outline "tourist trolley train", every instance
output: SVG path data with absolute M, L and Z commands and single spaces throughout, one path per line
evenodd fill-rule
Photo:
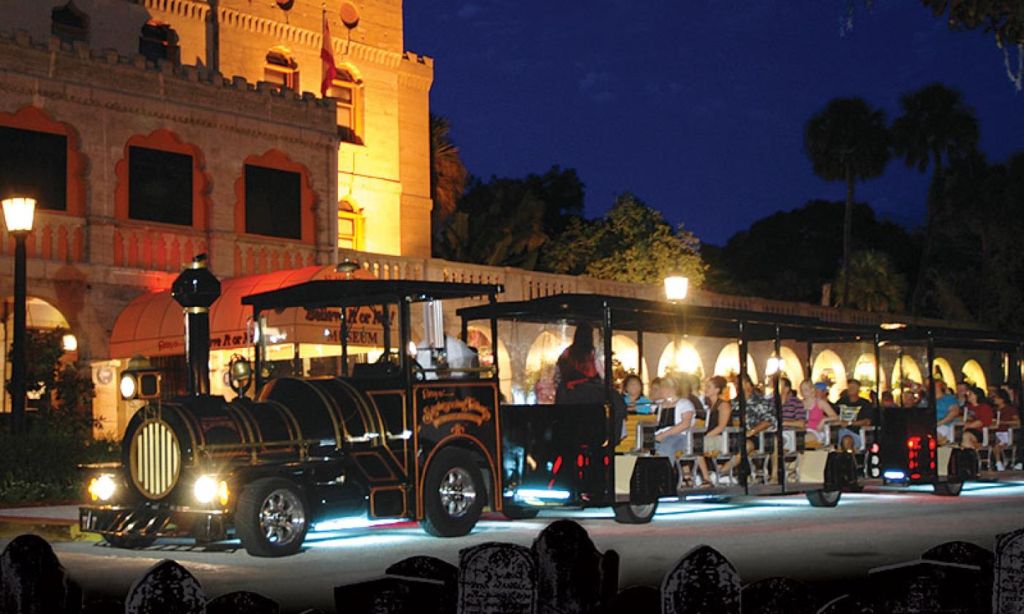
M 528 301 L 497 303 L 501 285 L 358 279 L 309 282 L 242 298 L 252 309 L 253 362 L 240 358 L 229 367 L 235 400 L 209 394 L 209 308 L 219 296 L 220 284 L 199 259 L 176 280 L 171 292 L 186 314 L 187 395 L 163 400 L 151 373 L 126 373 L 122 393 L 149 401 L 131 418 L 123 439 L 121 463 L 87 467 L 92 504 L 80 507 L 80 529 L 100 533 L 113 547 L 144 547 L 160 537 L 188 537 L 204 543 L 237 536 L 249 554 L 278 557 L 299 551 L 310 527 L 328 526 L 333 519 L 414 519 L 432 536 L 460 536 L 472 531 L 485 507 L 514 519 L 532 517 L 541 508 L 612 507 L 619 522 L 648 523 L 663 497 L 805 493 L 814 506 L 835 506 L 844 490 L 860 488 L 859 476 L 881 475 L 894 482 L 929 482 L 953 495 L 962 481 L 977 474 L 974 460 L 932 445 L 936 420 L 884 418 L 880 437 L 864 457 L 805 445 L 802 438 L 777 431 L 758 434 L 756 451 L 747 456 L 743 390 L 739 387 L 737 422 L 725 431 L 714 464 L 739 455 L 734 484 L 678 493 L 679 468 L 705 452 L 699 431 L 681 459 L 654 455 L 650 417 L 621 415 L 610 379 L 593 401 L 568 405 L 515 404 L 502 398 L 497 349 L 500 330 L 508 335 L 529 326 L 593 324 L 600 334 L 604 373 L 613 374 L 612 335 L 621 330 L 634 334 L 641 356 L 645 334 L 725 338 L 739 342 L 739 377 L 744 376 L 750 343 L 770 343 L 778 357 L 781 341 L 872 340 L 877 351 L 888 341 L 917 342 L 918 329 L 909 328 L 884 335 L 817 319 L 594 295 L 562 295 Z M 270 319 L 292 308 L 334 316 L 316 319 L 336 328 L 342 354 L 328 362 L 329 373 L 311 377 L 298 356 L 286 361 L 273 355 Z M 492 364 L 482 364 L 468 342 L 471 323 L 484 321 L 494 350 Z M 444 335 L 440 302 L 461 301 L 462 342 Z M 381 328 L 371 354 L 357 328 L 368 318 Z M 907 456 L 906 436 L 920 437 L 927 459 Z M 953 333 L 927 336 L 927 346 L 954 341 Z M 1009 341 L 985 342 L 1006 351 Z

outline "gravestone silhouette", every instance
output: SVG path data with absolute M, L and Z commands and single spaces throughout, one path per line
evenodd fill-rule
M 817 614 L 861 614 L 864 610 L 851 595 L 843 595 L 828 602 L 817 611 Z
M 444 587 L 441 597 L 442 601 L 439 605 L 440 611 L 449 612 L 455 612 L 457 603 L 459 570 L 456 566 L 432 556 L 413 556 L 392 565 L 385 570 L 385 574 L 389 576 L 437 581 L 443 583 Z
M 981 572 L 981 582 L 984 588 L 993 586 L 994 577 L 995 553 L 974 543 L 962 541 L 949 541 L 930 549 L 921 555 L 921 559 L 977 566 Z M 987 598 L 979 614 L 989 614 L 991 610 L 991 604 Z
M 146 571 L 133 585 L 129 591 L 125 604 L 125 614 L 204 614 L 206 607 L 207 598 L 197 579 L 181 565 L 171 560 L 163 560 Z
M 384 577 L 358 583 L 335 587 L 334 592 L 336 612 L 343 614 L 402 614 L 406 612 L 429 614 L 445 612 L 444 607 L 446 600 L 444 582 L 432 580 L 392 577 Z
M 986 610 L 985 602 L 989 592 L 981 571 L 977 566 L 926 560 L 920 560 L 869 570 L 869 578 L 864 593 L 858 600 L 866 604 L 865 612 L 884 614 L 895 612 L 903 614 L 931 614 L 936 611 L 945 614 L 977 614 Z
M 124 614 L 124 604 L 120 601 L 108 599 L 91 601 L 85 605 L 81 611 L 81 614 Z
M 81 592 L 78 586 L 70 581 L 48 542 L 38 535 L 26 534 L 14 538 L 0 554 L 0 612 L 7 614 L 69 614 L 79 612 L 82 603 Z
M 735 569 L 727 559 L 716 550 L 703 544 L 691 550 L 664 577 L 661 589 L 663 614 L 740 614 L 741 592 L 741 580 Z
M 648 586 L 632 586 L 620 591 L 612 600 L 607 610 L 608 614 L 660 614 L 661 608 L 661 595 L 659 589 Z
M 280 605 L 275 601 L 258 594 L 246 591 L 238 591 L 223 595 L 209 601 L 206 607 L 206 614 L 280 614 Z
M 537 591 L 539 611 L 543 614 L 550 612 L 561 614 L 579 614 L 599 611 L 608 605 L 618 592 L 618 555 L 611 550 L 604 556 L 597 550 L 585 529 L 577 523 L 569 520 L 559 520 L 548 525 L 534 541 L 533 550 L 537 563 Z
M 998 535 L 996 539 L 994 575 L 992 601 L 992 614 L 1024 614 L 1024 528 L 1010 533 Z
M 537 569 L 533 554 L 528 548 L 510 544 L 490 542 L 459 551 L 458 614 L 536 614 L 538 602 L 536 580 Z
M 744 587 L 741 592 L 741 608 L 742 614 L 813 614 L 817 611 L 816 600 L 810 588 L 804 583 L 794 579 L 779 577 L 774 577 L 756 581 Z

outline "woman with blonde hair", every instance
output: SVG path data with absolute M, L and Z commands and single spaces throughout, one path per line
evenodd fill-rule
M 806 442 L 811 443 L 823 443 L 827 440 L 826 423 L 832 421 L 838 421 L 838 416 L 828 401 L 816 395 L 816 385 L 810 380 L 804 380 L 800 385 L 800 396 L 807 414 L 806 427 Z

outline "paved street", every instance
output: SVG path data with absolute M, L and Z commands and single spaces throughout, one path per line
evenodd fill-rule
M 194 573 L 212 597 L 233 590 L 256 590 L 287 605 L 289 612 L 316 606 L 333 612 L 332 586 L 380 575 L 388 565 L 413 554 L 430 554 L 454 563 L 461 548 L 488 541 L 505 541 L 529 545 L 547 521 L 566 516 L 582 522 L 600 549 L 616 549 L 622 557 L 621 585 L 659 584 L 663 573 L 681 556 L 697 544 L 709 544 L 727 555 L 746 581 L 782 574 L 816 582 L 832 595 L 848 578 L 859 578 L 870 568 L 902 562 L 945 540 L 962 539 L 992 548 L 995 534 L 1024 527 L 1024 484 L 974 484 L 959 498 L 940 498 L 926 492 L 845 495 L 837 509 L 812 509 L 801 496 L 738 500 L 727 503 L 696 503 L 665 505 L 650 526 L 617 525 L 604 510 L 543 515 L 535 521 L 486 520 L 469 537 L 446 540 L 429 538 L 411 523 L 319 535 L 308 541 L 309 547 L 299 555 L 283 559 L 258 559 L 249 556 L 234 543 L 200 550 L 181 542 L 162 542 L 144 551 L 122 551 L 91 543 L 62 543 L 54 545 L 63 564 L 90 595 L 124 596 L 137 576 L 162 558 L 175 558 Z

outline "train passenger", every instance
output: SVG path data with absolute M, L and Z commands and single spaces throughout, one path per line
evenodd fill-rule
M 827 393 L 828 387 L 826 383 L 815 384 L 808 380 L 804 380 L 800 386 L 800 395 L 807 414 L 806 429 L 806 443 L 825 443 L 827 436 L 824 424 L 829 421 L 834 421 L 839 418 L 827 400 L 818 397 L 821 392 Z
M 854 428 L 875 426 L 880 423 L 876 408 L 871 402 L 860 396 L 860 380 L 850 378 L 848 382 L 847 390 L 841 395 L 836 405 L 840 428 L 839 432 L 840 448 L 845 451 L 853 451 L 862 449 L 863 442 L 859 433 Z
M 960 408 L 956 396 L 951 393 L 946 383 L 941 380 L 936 380 L 936 407 L 937 431 L 940 445 L 954 440 L 954 428 L 953 423 L 960 414 Z
M 776 423 L 774 412 L 771 401 L 758 392 L 750 376 L 746 374 L 742 380 L 742 387 L 744 395 L 746 408 L 745 414 L 746 440 L 748 455 L 756 449 L 758 440 L 757 435 L 761 432 L 773 428 Z M 729 472 L 740 460 L 740 455 L 736 455 L 724 468 L 724 472 Z M 733 413 L 739 413 L 739 403 L 738 398 L 731 401 Z
M 564 350 L 557 360 L 555 377 L 556 387 L 556 403 L 575 403 L 592 401 L 589 389 L 603 381 L 597 367 L 594 340 L 594 328 L 585 322 L 577 326 L 571 345 Z
M 881 394 L 882 406 L 884 408 L 892 408 L 897 407 L 892 391 L 886 390 Z
M 656 397 L 661 398 L 664 426 L 657 431 L 655 436 L 657 454 L 668 457 L 675 465 L 678 453 L 685 453 L 689 447 L 690 433 L 695 423 L 696 409 L 686 395 L 680 393 L 677 382 L 672 377 L 666 377 L 655 380 L 658 384 Z M 680 486 L 690 486 L 690 478 L 688 472 L 680 472 L 681 481 Z M 667 418 L 664 412 L 669 412 Z
M 1018 428 L 1022 425 L 1017 408 L 1012 405 L 1010 395 L 1007 390 L 999 387 L 993 400 L 994 401 L 997 418 L 997 427 L 995 448 L 996 468 L 999 472 L 1005 469 L 1003 457 L 1003 450 L 1014 445 L 1010 437 L 1009 428 Z
M 707 380 L 704 390 L 707 409 L 706 431 L 704 442 L 704 455 L 716 455 L 725 450 L 721 450 L 721 435 L 729 425 L 731 421 L 732 408 L 730 403 L 721 397 L 726 389 L 728 383 L 724 377 L 715 375 Z M 706 457 L 701 455 L 698 459 L 698 465 L 703 481 L 701 488 L 708 488 L 712 487 Z
M 555 399 L 557 404 L 585 404 L 610 402 L 615 426 L 613 432 L 618 434 L 618 444 L 625 436 L 625 422 L 627 411 L 625 403 L 621 395 L 616 391 L 611 391 L 611 398 L 607 398 L 604 383 L 598 368 L 594 340 L 594 328 L 586 322 L 577 325 L 572 344 L 563 351 L 556 363 L 555 381 L 556 385 Z
M 806 428 L 807 412 L 801 400 L 793 393 L 791 381 L 788 377 L 782 377 L 779 382 L 780 395 L 782 400 L 782 412 L 783 426 L 784 430 L 803 430 Z
M 971 385 L 967 390 L 967 404 L 965 408 L 965 427 L 962 442 L 964 446 L 976 449 L 980 448 L 983 440 L 983 428 L 994 426 L 995 418 L 994 411 L 987 401 L 982 390 Z
M 645 415 L 653 413 L 655 408 L 652 400 L 643 394 L 643 383 L 640 377 L 634 374 L 628 374 L 624 380 L 622 385 L 623 397 L 629 411 L 639 414 Z

